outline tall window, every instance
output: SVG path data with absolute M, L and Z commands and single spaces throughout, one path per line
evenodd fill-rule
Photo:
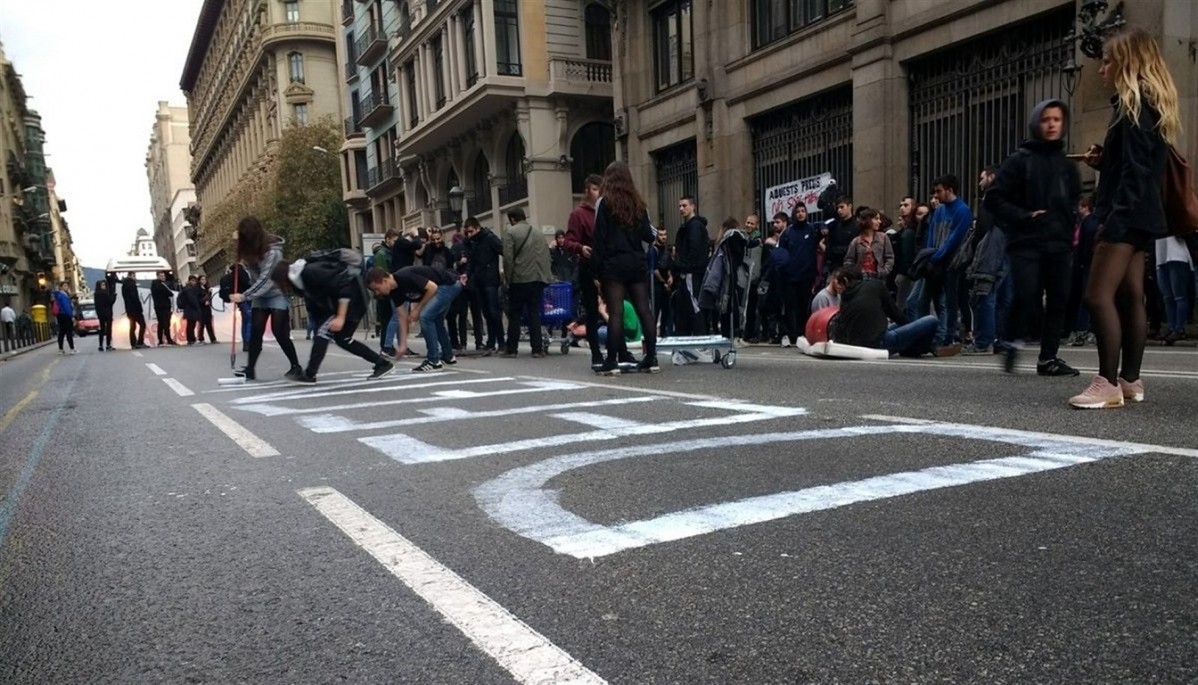
M 575 134 L 570 146 L 572 186 L 575 192 L 583 192 L 585 179 L 589 174 L 603 174 L 607 166 L 615 160 L 615 130 L 612 124 L 604 122 L 593 122 L 585 125 Z
M 751 0 L 753 19 L 753 42 L 754 48 L 762 47 L 852 6 L 854 0 Z
M 409 123 L 412 128 L 416 127 L 419 122 L 419 113 L 417 85 L 415 62 L 411 60 L 404 65 L 404 72 L 408 94 L 409 116 Z
M 444 55 L 442 38 L 438 36 L 432 42 L 431 46 L 433 55 L 434 81 L 434 94 L 437 108 L 442 107 L 446 101 L 445 86 L 443 69 L 444 65 Z
M 309 124 L 308 105 L 306 104 L 294 104 L 294 119 L 298 125 L 305 126 Z
M 517 7 L 517 0 L 494 0 L 497 56 L 497 73 L 501 75 L 522 76 L 522 65 L 520 53 L 519 30 Z
M 590 3 L 585 10 L 585 27 L 586 57 L 591 59 L 611 61 L 611 16 L 609 10 L 597 3 Z
M 656 87 L 659 92 L 693 78 L 692 0 L 672 0 L 655 9 L 652 16 L 654 29 L 653 37 L 655 61 Z
M 489 164 L 484 154 L 480 152 L 476 157 L 472 173 L 472 189 L 475 197 L 470 201 L 469 210 L 476 215 L 490 210 L 492 206 Z
M 300 17 L 299 2 L 295 0 L 290 0 L 284 3 L 285 9 L 285 15 L 287 23 L 296 23 L 300 21 Z
M 468 88 L 477 82 L 478 76 L 477 58 L 475 52 L 474 36 L 475 28 L 473 5 L 468 5 L 462 14 L 462 22 L 464 38 L 465 58 Z
M 292 52 L 288 54 L 290 82 L 304 83 L 304 67 L 302 54 L 298 52 Z

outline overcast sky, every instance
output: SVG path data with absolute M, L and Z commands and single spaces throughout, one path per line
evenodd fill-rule
M 47 165 L 54 170 L 59 197 L 65 200 L 76 252 L 84 266 L 103 267 L 109 258 L 126 253 L 140 227 L 153 233 L 147 178 L 144 163 L 159 99 L 183 106 L 187 103 L 178 85 L 202 0 L 122 0 L 116 3 L 91 0 L 0 0 L 0 36 L 6 55 L 22 76 L 30 107 L 40 113 L 46 134 Z

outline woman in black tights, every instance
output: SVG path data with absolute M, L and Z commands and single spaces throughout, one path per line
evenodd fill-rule
M 1101 172 L 1095 195 L 1095 215 L 1100 224 L 1085 298 L 1093 318 L 1099 356 L 1099 373 L 1084 392 L 1068 400 L 1071 406 L 1082 409 L 1099 409 L 1123 406 L 1125 402 L 1143 402 L 1145 389 L 1140 375 L 1147 333 L 1144 285 L 1146 250 L 1168 231 L 1161 194 L 1170 143 L 1176 140 L 1181 128 L 1177 90 L 1154 39 L 1144 30 L 1132 29 L 1111 37 L 1104 47 L 1100 76 L 1114 89 L 1114 113 L 1102 147 L 1093 146 L 1083 160 Z
M 267 232 L 255 217 L 246 217 L 240 221 L 237 231 L 237 257 L 250 275 L 250 285 L 243 293 L 231 295 L 232 302 L 239 303 L 246 299 L 251 305 L 251 336 L 249 341 L 247 365 L 234 373 L 249 380 L 256 380 L 255 370 L 257 361 L 262 349 L 264 334 L 269 320 L 274 338 L 290 363 L 290 369 L 284 376 L 289 381 L 300 382 L 304 375 L 293 344 L 290 338 L 289 303 L 287 298 L 271 280 L 271 271 L 283 260 L 282 239 Z
M 638 370 L 651 373 L 660 372 L 656 356 L 656 340 L 654 319 L 650 305 L 647 257 L 643 245 L 655 241 L 655 232 L 648 217 L 646 204 L 635 187 L 627 165 L 620 160 L 609 165 L 606 170 L 599 203 L 596 208 L 593 256 L 609 311 L 615 313 L 608 320 L 607 357 L 599 371 L 602 375 L 619 375 L 619 357 L 627 352 L 624 337 L 622 312 L 624 299 L 630 299 L 640 321 L 644 336 L 645 357 L 638 363 Z

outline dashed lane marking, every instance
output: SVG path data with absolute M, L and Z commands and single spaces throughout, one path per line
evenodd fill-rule
M 570 683 L 577 685 L 602 685 L 607 682 L 531 627 L 394 530 L 333 488 L 319 487 L 299 490 L 298 494 L 426 602 L 522 684 Z
M 231 439 L 251 456 L 256 457 L 268 457 L 277 456 L 281 454 L 269 444 L 262 440 L 238 423 L 209 404 L 205 403 L 197 403 L 192 405 L 197 411 Z
M 160 376 L 166 376 L 167 372 L 158 365 L 154 363 L 146 363 L 147 368 L 152 371 L 155 375 Z
M 180 396 L 186 397 L 187 396 L 193 396 L 195 393 L 180 382 L 173 378 L 165 377 L 160 379 L 169 387 L 173 390 Z

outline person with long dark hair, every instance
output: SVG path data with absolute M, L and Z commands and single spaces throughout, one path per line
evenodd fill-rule
M 268 233 L 257 218 L 251 216 L 241 219 L 237 229 L 237 258 L 245 266 L 251 282 L 244 292 L 230 295 L 234 303 L 249 301 L 251 305 L 251 333 L 246 366 L 234 373 L 249 380 L 256 379 L 256 364 L 261 352 L 266 326 L 270 323 L 273 336 L 291 364 L 284 377 L 291 382 L 304 382 L 305 376 L 290 338 L 289 301 L 271 279 L 272 271 L 283 261 L 282 238 Z
M 599 370 L 602 375 L 620 375 L 619 358 L 626 350 L 621 312 L 626 297 L 632 301 L 643 330 L 645 355 L 638 365 L 638 370 L 653 373 L 660 372 L 656 356 L 656 337 L 650 300 L 646 254 L 643 245 L 655 241 L 655 232 L 649 220 L 646 204 L 634 185 L 627 163 L 615 161 L 606 168 L 600 199 L 595 211 L 594 247 L 593 256 L 609 311 L 617 313 L 608 321 L 607 356 Z
M 1181 130 L 1177 89 L 1154 38 L 1141 28 L 1121 32 L 1106 41 L 1099 74 L 1114 90 L 1112 119 L 1101 147 L 1092 146 L 1084 161 L 1100 171 L 1095 197 L 1095 214 L 1100 225 L 1085 299 L 1093 317 L 1099 357 L 1099 372 L 1085 391 L 1069 399 L 1070 406 L 1081 409 L 1110 408 L 1144 400 L 1144 387 L 1140 374 L 1147 334 L 1144 283 L 1147 250 L 1167 233 L 1162 191 L 1170 143 L 1176 141 Z

